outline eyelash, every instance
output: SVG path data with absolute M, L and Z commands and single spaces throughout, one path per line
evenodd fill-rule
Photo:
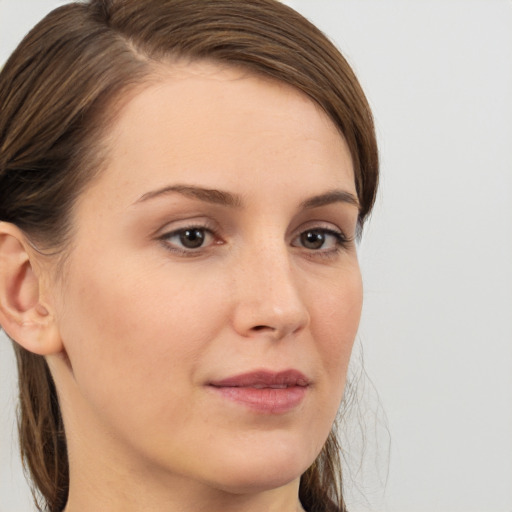
M 199 256 L 211 245 L 222 245 L 223 243 L 215 229 L 208 225 L 203 225 L 197 224 L 183 227 L 164 234 L 158 238 L 165 248 L 170 251 L 180 256 L 189 257 L 195 257 Z M 332 258 L 348 247 L 353 240 L 345 236 L 343 232 L 320 226 L 316 226 L 304 230 L 294 237 L 291 245 L 294 247 L 305 249 L 309 258 Z M 294 241 L 298 240 L 307 233 L 315 233 L 323 235 L 325 237 L 330 236 L 334 238 L 334 247 L 330 249 L 308 249 L 307 247 L 294 245 Z M 206 246 L 203 243 L 196 248 L 181 248 L 170 243 L 170 239 L 184 235 L 188 231 L 203 232 L 204 238 L 213 237 L 213 242 Z

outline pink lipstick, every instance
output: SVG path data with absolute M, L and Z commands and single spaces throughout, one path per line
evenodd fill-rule
M 289 370 L 281 372 L 273 372 L 265 370 L 261 370 L 231 377 L 210 383 L 211 387 L 225 398 L 246 406 L 255 411 L 270 414 L 280 414 L 290 411 L 296 407 L 303 401 L 310 383 L 308 379 L 300 372 L 296 370 Z

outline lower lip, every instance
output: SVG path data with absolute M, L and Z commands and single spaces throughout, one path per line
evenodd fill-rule
M 285 388 L 268 388 L 234 387 L 218 387 L 212 386 L 212 389 L 227 399 L 245 406 L 257 412 L 272 414 L 282 414 L 291 411 L 301 404 L 305 397 L 307 390 L 307 386 L 292 386 Z

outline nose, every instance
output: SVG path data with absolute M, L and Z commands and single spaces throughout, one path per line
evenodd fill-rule
M 234 328 L 241 336 L 250 338 L 259 337 L 265 337 L 278 340 L 298 333 L 308 326 L 310 321 L 309 311 L 305 302 L 304 290 L 301 291 L 300 273 L 294 269 L 285 243 L 281 241 L 274 244 L 271 249 L 267 243 L 265 250 L 253 252 L 247 249 L 248 254 L 237 263 L 237 270 L 234 274 L 235 281 L 234 286 L 235 291 L 233 320 Z

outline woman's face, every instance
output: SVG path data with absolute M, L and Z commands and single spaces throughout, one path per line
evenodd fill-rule
M 166 78 L 145 88 L 127 102 L 106 140 L 110 151 L 105 171 L 83 192 L 74 210 L 75 233 L 63 281 L 55 295 L 56 318 L 67 358 L 50 359 L 62 402 L 72 461 L 81 457 L 108 458 L 138 475 L 146 471 L 227 491 L 244 492 L 279 487 L 299 477 L 315 459 L 325 441 L 342 397 L 347 367 L 360 316 L 362 287 L 354 240 L 358 211 L 352 164 L 347 145 L 323 111 L 307 97 L 286 85 L 207 63 L 173 67 Z

